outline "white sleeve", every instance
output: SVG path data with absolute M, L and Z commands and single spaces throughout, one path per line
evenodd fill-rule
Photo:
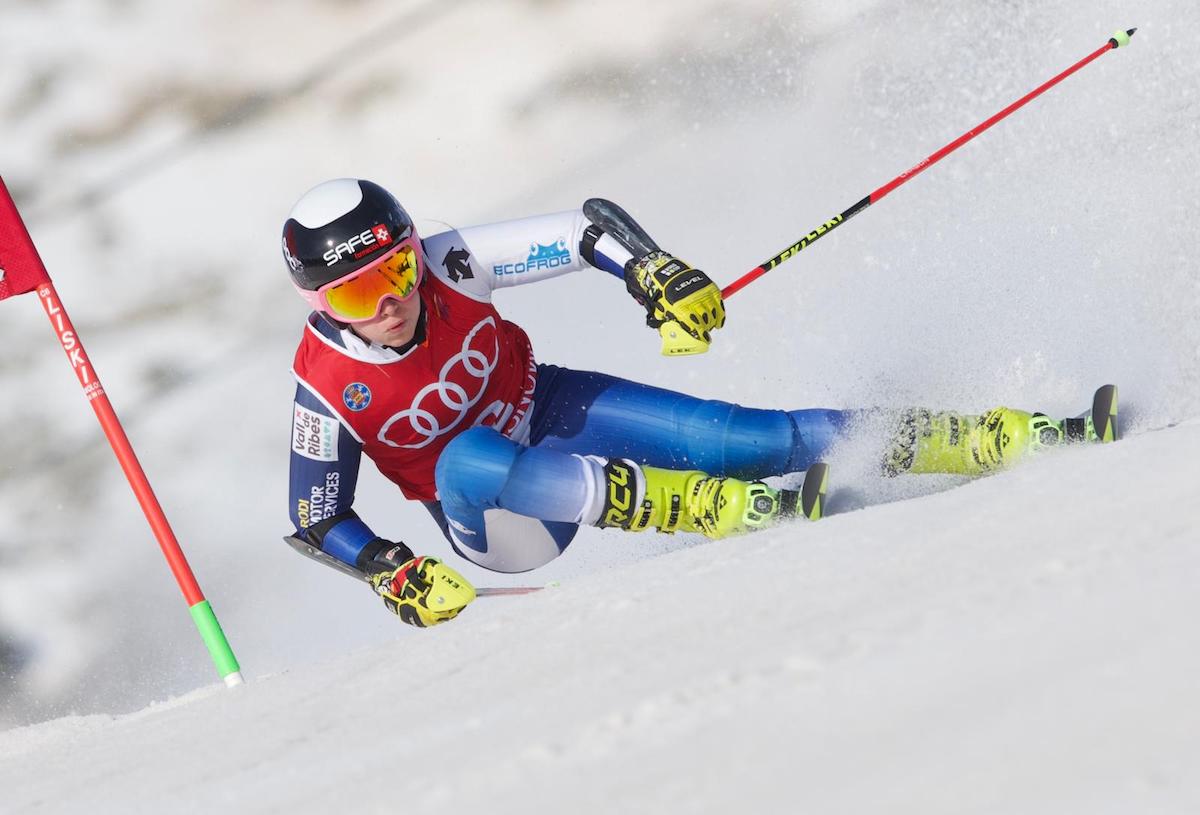
M 428 266 L 434 275 L 477 300 L 488 301 L 493 290 L 540 280 L 592 267 L 581 255 L 581 243 L 591 223 L 579 209 L 563 212 L 453 230 L 433 235 L 423 241 Z

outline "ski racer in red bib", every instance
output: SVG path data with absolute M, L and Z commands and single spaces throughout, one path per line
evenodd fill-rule
M 620 279 L 662 337 L 664 355 L 703 353 L 726 318 L 720 291 L 705 273 L 661 249 L 619 206 L 591 198 L 578 210 L 447 231 L 421 239 L 406 211 L 389 192 L 368 180 L 334 179 L 305 192 L 284 223 L 281 248 L 295 288 L 312 308 L 292 366 L 297 383 L 291 440 L 290 514 L 296 533 L 288 542 L 312 557 L 369 581 L 388 608 L 412 625 L 429 626 L 454 618 L 475 596 L 469 581 L 446 564 L 376 535 L 352 508 L 362 454 L 409 499 L 422 501 L 456 552 L 481 567 L 504 573 L 535 569 L 561 554 L 582 525 L 623 529 L 697 532 L 714 539 L 761 528 L 798 512 L 798 493 L 772 488 L 760 479 L 805 471 L 857 425 L 864 412 L 826 409 L 763 410 L 698 398 L 602 374 L 539 363 L 525 330 L 501 317 L 491 302 L 492 291 L 591 268 Z M 1062 421 L 1001 407 L 977 417 L 915 409 L 890 418 L 882 468 L 886 474 L 934 472 L 980 474 L 1007 465 L 1037 447 L 1098 437 L 1091 418 Z

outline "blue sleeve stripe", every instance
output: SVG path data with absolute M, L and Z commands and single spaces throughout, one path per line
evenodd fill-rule
M 624 265 L 633 255 L 612 236 L 606 233 L 601 236 L 592 249 L 597 267 L 619 278 L 624 278 Z
M 624 271 L 623 267 L 610 258 L 597 252 L 595 256 L 598 264 L 599 268 L 619 278 L 624 278 Z
M 364 522 L 356 518 L 347 518 L 334 526 L 325 534 L 322 547 L 324 552 L 351 566 L 356 566 L 358 555 L 368 543 L 372 541 L 376 536 Z

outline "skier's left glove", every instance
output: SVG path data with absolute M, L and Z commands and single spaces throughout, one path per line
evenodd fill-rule
M 662 354 L 667 355 L 683 355 L 703 353 L 708 350 L 712 331 L 725 325 L 725 311 L 720 290 L 707 275 L 668 253 L 658 251 L 628 263 L 624 275 L 628 292 L 647 310 L 647 325 L 659 329 L 662 340 Z
M 434 557 L 420 556 L 409 560 L 393 571 L 382 572 L 371 577 L 372 586 L 383 599 L 386 607 L 406 623 L 419 627 L 429 627 L 452 619 L 476 597 L 474 587 L 461 575 Z

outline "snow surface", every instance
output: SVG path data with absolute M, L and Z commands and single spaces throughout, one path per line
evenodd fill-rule
M 641 811 L 1182 812 L 1199 810 L 1195 527 L 1200 445 L 1200 281 L 1193 258 L 1200 162 L 1200 8 L 1193 2 L 858 0 L 851 2 L 306 2 L 269 4 L 62 1 L 1 4 L 0 166 L 250 681 L 235 692 L 220 687 L 139 513 L 32 298 L 0 303 L 0 727 L 0 811 L 253 811 L 470 807 Z M 1116 26 L 1140 26 L 1132 47 L 1103 58 L 730 301 L 730 324 L 704 358 L 665 360 L 619 284 L 586 274 L 500 294 L 501 311 L 528 327 L 541 360 L 609 371 L 710 397 L 768 406 L 930 405 L 977 411 L 999 403 L 1073 415 L 1100 382 L 1120 382 L 1129 437 L 1116 446 L 1064 452 L 988 480 L 874 479 L 864 445 L 834 455 L 832 517 L 726 543 L 584 530 L 563 558 L 531 576 L 501 577 L 458 564 L 479 585 L 563 580 L 534 598 L 481 600 L 453 624 L 422 632 L 399 625 L 362 586 L 298 557 L 284 546 L 290 362 L 305 310 L 282 276 L 277 228 L 299 193 L 326 177 L 362 174 L 394 188 L 425 230 L 564 209 L 598 193 L 622 203 L 664 244 L 727 282 L 1101 43 Z M 406 505 L 376 473 L 363 473 L 358 505 L 375 528 L 430 554 L 453 557 L 420 508 Z
M 1200 655 L 1191 621 L 1198 618 L 1195 484 L 1178 477 L 1200 454 L 1200 423 L 1195 422 L 1103 447 L 1050 455 L 1029 466 L 957 489 L 742 539 L 709 544 L 583 576 L 533 597 L 481 600 L 457 624 L 256 680 L 232 692 L 214 686 L 131 715 L 69 717 L 0 734 L 0 782 L 8 811 L 122 811 L 331 811 L 349 805 L 354 811 L 791 812 L 1185 812 L 1200 808 L 1200 710 L 1194 700 Z

